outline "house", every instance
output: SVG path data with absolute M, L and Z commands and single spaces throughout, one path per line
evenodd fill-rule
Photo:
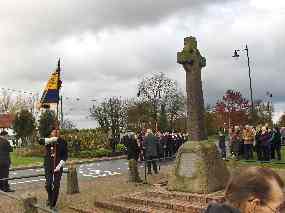
M 11 114 L 0 114 L 0 130 L 1 128 L 4 129 L 10 128 L 12 127 L 13 119 L 14 121 L 14 116 Z

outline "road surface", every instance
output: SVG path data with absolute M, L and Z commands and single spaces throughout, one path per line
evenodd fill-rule
M 78 165 L 77 169 L 78 177 L 79 182 L 82 181 L 95 179 L 99 177 L 104 177 L 116 175 L 119 175 L 128 171 L 128 161 L 125 159 L 118 160 L 104 161 Z M 9 181 L 11 188 L 16 189 L 28 189 L 33 186 L 38 185 L 43 185 L 45 181 L 45 176 L 36 177 L 24 179 L 20 179 L 14 180 Z M 39 169 L 32 169 L 12 171 L 10 173 L 10 177 L 16 177 L 27 176 L 31 175 L 44 174 L 44 169 L 43 168 Z M 140 169 L 144 169 L 144 163 L 139 163 L 138 165 Z M 174 161 L 167 161 L 162 164 L 168 164 Z M 62 178 L 62 182 L 64 182 L 66 178 Z M 63 176 L 67 176 L 64 173 Z M 63 169 L 66 170 L 66 168 Z
M 98 162 L 79 165 L 78 165 L 77 169 L 79 182 L 80 181 L 84 180 L 88 180 L 100 177 L 104 177 L 114 175 L 118 175 L 124 172 L 128 172 L 128 164 L 127 160 L 123 159 L 121 160 L 104 161 Z M 9 181 L 11 187 L 17 190 L 17 188 L 22 188 L 23 186 L 27 187 L 30 184 L 41 183 L 45 181 L 45 176 L 40 176 L 42 177 L 36 177 L 24 179 L 20 179 L 14 180 Z M 38 169 L 32 169 L 12 171 L 10 173 L 10 177 L 16 177 L 34 175 L 40 174 L 44 174 L 44 170 L 45 169 L 42 168 Z M 140 165 L 141 168 L 144 165 Z

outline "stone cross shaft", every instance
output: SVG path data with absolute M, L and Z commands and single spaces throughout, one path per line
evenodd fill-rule
M 206 58 L 201 56 L 200 52 L 197 47 L 197 41 L 195 37 L 185 37 L 184 40 L 184 47 L 182 51 L 177 53 L 177 63 L 182 65 L 186 72 L 186 81 L 187 103 L 187 129 L 190 134 L 191 140 L 196 141 L 201 141 L 207 139 L 205 124 L 205 112 L 203 94 L 201 75 L 201 69 L 206 66 Z

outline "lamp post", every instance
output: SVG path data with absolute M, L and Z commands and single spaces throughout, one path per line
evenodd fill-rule
M 251 106 L 251 114 L 253 118 L 254 113 L 254 109 L 253 94 L 252 83 L 251 70 L 250 65 L 249 50 L 247 44 L 246 45 L 246 46 L 244 50 L 245 51 L 246 51 L 247 60 L 248 68 L 249 84 L 250 90 Z M 241 50 L 238 49 L 236 50 L 234 50 L 234 55 L 231 57 L 238 58 L 240 55 L 237 53 Z
M 272 111 L 273 105 L 272 100 L 273 94 L 267 91 L 266 93 L 267 99 L 267 108 L 269 119 L 272 120 Z

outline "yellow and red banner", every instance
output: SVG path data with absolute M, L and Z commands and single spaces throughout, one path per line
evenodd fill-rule
M 56 71 L 51 74 L 44 90 L 40 101 L 41 105 L 44 104 L 54 103 L 58 103 L 59 101 L 59 91 L 61 86 L 60 71 L 60 62 L 58 62 L 58 67 Z

